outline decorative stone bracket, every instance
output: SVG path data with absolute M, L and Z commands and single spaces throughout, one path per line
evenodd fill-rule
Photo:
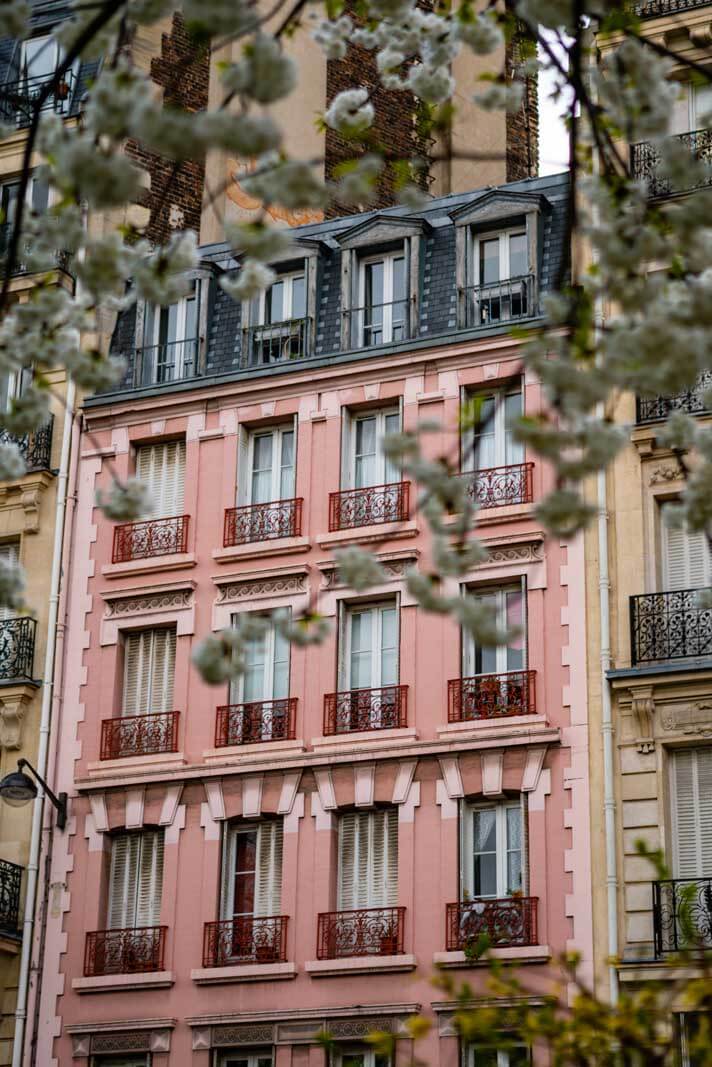
M 639 753 L 650 753 L 655 749 L 654 732 L 654 722 L 655 704 L 653 694 L 653 686 L 645 686 L 643 687 L 631 687 L 630 691 L 631 697 L 631 709 L 635 723 L 637 736 L 636 747 Z
M 12 750 L 19 750 L 22 746 L 22 725 L 26 710 L 36 690 L 33 686 L 22 686 L 17 688 L 13 687 L 5 690 L 0 689 L 0 747 Z

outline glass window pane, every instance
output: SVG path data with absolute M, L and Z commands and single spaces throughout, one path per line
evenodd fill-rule
M 494 852 L 496 848 L 496 810 L 492 808 L 490 809 L 478 810 L 473 813 L 474 825 L 474 846 L 475 852 L 485 852 L 490 851 Z
M 51 76 L 56 68 L 57 52 L 56 42 L 51 36 L 35 37 L 24 42 L 24 73 L 30 78 Z
M 492 395 L 487 397 L 476 398 L 475 404 L 476 418 L 474 430 L 474 461 L 471 469 L 482 470 L 496 466 L 495 416 L 496 412 L 495 399 Z
M 363 1053 L 350 1052 L 342 1054 L 341 1059 L 341 1063 L 342 1067 L 365 1067 L 365 1054 Z
M 354 488 L 360 488 L 376 484 L 377 466 L 377 419 L 374 416 L 357 420 L 355 430 L 355 457 Z
M 519 629 L 519 635 L 511 639 L 507 649 L 507 660 L 506 669 L 510 671 L 522 670 L 524 666 L 525 637 L 524 630 L 524 610 L 523 597 L 520 590 L 506 592 L 506 628 Z
M 405 270 L 405 261 L 404 257 L 400 257 L 393 260 L 393 286 L 392 301 L 405 301 L 407 295 L 406 291 Z
M 386 457 L 384 461 L 384 475 L 385 483 L 388 484 L 399 481 L 401 476 L 398 467 L 390 458 Z M 400 429 L 400 414 L 396 412 L 391 414 L 386 415 L 384 429 L 386 435 L 397 433 Z
M 272 498 L 272 468 L 273 438 L 272 433 L 254 436 L 253 443 L 252 503 L 268 503 Z
M 243 698 L 245 702 L 267 699 L 269 695 L 265 693 L 265 659 L 266 647 L 265 636 L 261 638 L 256 638 L 246 643 L 245 657 L 246 662 L 243 685 Z
M 198 299 L 195 287 L 195 283 L 193 283 L 193 292 L 186 298 L 185 307 L 185 322 L 182 339 L 192 339 L 197 337 L 197 323 Z
M 528 273 L 527 241 L 525 232 L 521 234 L 512 234 L 509 238 L 509 277 L 515 277 L 523 276 Z
M 284 281 L 276 281 L 265 294 L 265 324 L 283 321 L 285 317 L 283 309 L 284 301 Z
M 499 238 L 480 241 L 479 246 L 480 257 L 479 264 L 479 285 L 491 284 L 500 280 L 499 245 Z
M 298 318 L 304 318 L 306 315 L 306 296 L 305 277 L 302 275 L 294 278 L 292 282 L 292 304 L 290 317 L 293 319 Z
M 280 499 L 292 499 L 294 492 L 294 431 L 287 431 L 282 433 L 281 450 L 280 485 Z
M 474 1058 L 474 1067 L 498 1067 L 497 1058 L 497 1052 L 496 1048 L 488 1047 L 477 1047 L 474 1050 L 473 1060 Z
M 505 453 L 504 460 L 505 464 L 512 465 L 524 462 L 524 449 L 522 444 L 514 440 L 514 429 L 522 413 L 522 392 L 515 392 L 507 395 L 504 401 L 505 409 Z
M 480 853 L 474 855 L 473 888 L 473 894 L 477 897 L 497 897 L 497 866 L 495 853 Z
M 365 284 L 364 303 L 368 308 L 375 304 L 380 306 L 384 301 L 384 264 L 382 260 L 378 262 L 365 264 Z

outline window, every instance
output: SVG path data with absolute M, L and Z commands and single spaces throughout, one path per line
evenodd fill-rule
M 294 496 L 295 473 L 295 437 L 293 425 L 252 433 L 249 437 L 249 453 L 248 466 L 250 474 L 249 491 L 249 503 L 256 504 L 266 503 L 289 499 Z
M 154 514 L 158 517 L 170 517 L 182 515 L 184 505 L 185 457 L 185 442 L 179 441 L 153 445 L 140 446 L 136 452 L 136 477 L 146 484 Z
M 397 905 L 398 887 L 398 817 L 396 809 L 391 808 L 376 811 L 345 813 L 339 818 L 337 908 L 343 910 L 389 907 Z
M 475 283 L 470 325 L 478 325 L 521 317 L 531 313 L 527 281 L 529 271 L 527 238 L 526 231 L 522 229 L 481 236 L 475 240 Z
M 249 345 L 249 358 L 252 365 L 264 365 L 291 359 L 304 358 L 307 354 L 307 302 L 306 273 L 302 271 L 281 275 L 266 292 L 261 293 L 252 313 L 252 321 L 258 324 L 251 332 L 251 341 Z
M 408 309 L 406 274 L 406 260 L 403 252 L 366 258 L 360 262 L 358 307 L 355 311 L 355 342 L 358 347 L 367 347 L 404 340 L 408 335 L 407 323 Z
M 479 601 L 491 607 L 495 614 L 498 628 L 502 630 L 519 630 L 518 635 L 512 637 L 508 643 L 495 646 L 478 645 L 469 634 L 465 635 L 463 643 L 463 677 L 467 678 L 479 675 L 498 674 L 526 669 L 526 627 L 525 594 L 523 583 L 497 588 L 489 588 L 476 591 L 466 591 L 465 595 L 474 596 Z
M 332 1067 L 390 1067 L 390 1058 L 371 1049 L 358 1047 L 348 1047 L 339 1049 L 332 1053 Z
M 530 1052 L 526 1045 L 517 1045 L 509 1043 L 504 1039 L 501 1044 L 505 1047 L 480 1046 L 468 1045 L 465 1054 L 465 1067 L 527 1067 L 530 1063 Z
M 712 746 L 677 751 L 672 754 L 672 785 L 673 861 L 675 878 L 712 878 Z
M 282 821 L 273 820 L 254 824 L 227 826 L 223 842 L 221 909 L 221 919 L 228 920 L 239 918 L 279 916 L 281 908 L 282 854 L 283 832 Z
M 464 436 L 462 469 L 481 471 L 499 467 L 518 465 L 524 463 L 524 446 L 515 440 L 514 432 L 518 419 L 523 415 L 522 395 L 520 386 L 485 394 L 478 394 L 468 398 L 467 405 L 470 427 Z
M 16 221 L 20 190 L 20 180 L 3 183 L 0 187 L 0 206 L 2 210 L 3 234 L 3 240 L 2 251 L 5 252 L 5 241 Z M 26 205 L 34 213 L 38 215 L 45 214 L 49 206 L 50 192 L 48 182 L 35 176 L 30 176 L 26 191 Z
M 158 926 L 160 919 L 163 865 L 163 831 L 121 832 L 112 838 L 107 916 L 108 929 L 129 929 Z
M 469 805 L 465 808 L 463 822 L 463 891 L 473 898 L 505 898 L 523 892 L 525 888 L 525 821 L 522 801 L 518 799 L 485 804 Z
M 125 1056 L 123 1055 L 106 1057 L 106 1056 L 93 1057 L 92 1061 L 92 1067 L 149 1067 L 149 1063 L 148 1054 L 139 1054 L 138 1056 L 134 1055 Z
M 199 318 L 201 283 L 193 279 L 189 293 L 176 303 L 166 306 L 146 305 L 144 324 L 144 349 L 143 353 L 144 383 L 162 383 L 194 376 L 197 372 Z
M 673 107 L 670 129 L 670 133 L 676 135 L 699 130 L 704 128 L 704 121 L 712 112 L 712 85 L 706 84 L 680 86 L 680 95 Z
M 662 555 L 662 573 L 663 587 L 664 591 L 684 590 L 704 587 L 712 584 L 712 561 L 706 536 L 703 531 L 697 532 L 690 531 L 686 526 L 674 527 L 669 524 L 670 510 L 677 505 L 673 502 L 666 502 L 660 508 Z
M 18 539 L 0 543 L 0 560 L 10 565 L 15 565 L 19 562 L 20 542 Z M 0 621 L 3 620 L 16 617 L 17 612 L 5 605 L 0 605 Z M 8 640 L 10 635 L 5 635 L 4 640 Z
M 303 271 L 293 274 L 286 274 L 279 277 L 266 292 L 261 293 L 259 323 L 266 325 L 283 323 L 289 320 L 302 319 L 306 317 L 306 280 L 305 275 Z
M 708 1012 L 679 1012 L 675 1017 L 679 1051 L 679 1067 L 702 1067 L 708 1062 L 709 1047 L 707 1035 L 712 1022 Z
M 288 641 L 271 622 L 268 630 L 261 636 L 247 641 L 245 651 L 245 669 L 240 678 L 232 683 L 231 702 L 236 703 L 276 700 L 288 697 L 289 691 L 290 646 Z M 233 625 L 239 623 L 239 616 L 233 616 Z
M 382 446 L 384 437 L 388 434 L 396 433 L 400 430 L 401 418 L 399 410 L 385 410 L 347 417 L 348 439 L 345 444 L 346 460 L 344 467 L 344 488 L 362 488 L 394 483 L 400 480 L 400 474 L 394 463 L 385 456 Z
M 176 632 L 172 629 L 154 629 L 127 634 L 124 646 L 124 671 L 122 716 L 145 715 L 155 713 L 166 713 L 173 710 L 173 696 L 176 642 Z
M 221 1053 L 217 1062 L 217 1067 L 272 1067 L 273 1059 L 271 1050 L 248 1051 L 238 1050 Z
M 346 690 L 394 686 L 398 684 L 399 662 L 399 640 L 398 607 L 394 601 L 347 608 L 344 629 L 344 651 L 340 688 Z

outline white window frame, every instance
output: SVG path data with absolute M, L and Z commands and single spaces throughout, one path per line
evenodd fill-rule
M 16 564 L 20 564 L 20 555 L 22 546 L 21 537 L 17 537 L 8 539 L 0 543 L 0 558 L 9 563 Z M 0 605 L 0 620 L 5 620 L 17 617 L 17 610 L 5 605 Z M 7 634 L 8 643 L 15 644 L 16 639 Z
M 708 795 L 704 788 L 707 783 L 706 778 L 700 781 L 701 772 L 712 779 L 712 745 L 700 745 L 692 749 L 673 750 L 670 754 L 669 765 L 669 783 L 671 802 L 672 860 L 673 874 L 674 878 L 712 878 L 712 852 L 709 845 L 712 840 L 712 789 Z M 682 869 L 681 843 L 679 828 L 680 817 L 676 770 L 677 760 L 682 758 L 689 758 L 691 765 L 691 785 L 695 802 L 693 815 L 695 824 L 691 834 L 696 840 L 691 852 L 696 860 L 694 872 Z M 703 796 L 706 811 L 700 809 L 700 799 Z M 708 767 L 701 766 L 704 760 L 708 763 Z
M 347 1046 L 342 1048 L 338 1047 L 334 1049 L 330 1058 L 331 1062 L 329 1067 L 342 1067 L 346 1057 L 353 1056 L 363 1056 L 363 1067 L 391 1067 L 392 1061 L 390 1057 L 385 1055 L 380 1054 L 374 1049 L 361 1046 Z
M 291 644 L 285 640 L 287 651 L 287 693 L 283 696 L 275 696 L 275 687 L 276 651 L 278 635 L 274 620 L 270 618 L 270 625 L 264 636 L 264 658 L 262 698 L 254 698 L 253 702 L 284 700 L 288 699 L 289 694 L 291 663 Z M 229 696 L 229 703 L 234 704 L 245 703 L 244 688 L 244 674 L 241 674 L 236 680 L 230 683 Z M 239 625 L 241 614 L 237 614 L 232 617 L 233 626 Z M 263 736 L 267 740 L 271 735 L 271 726 Z
M 133 929 L 145 926 L 158 926 L 160 922 L 160 913 L 163 888 L 163 876 L 165 839 L 163 830 L 146 829 L 137 831 L 125 831 L 112 837 L 107 898 L 107 929 Z M 133 892 L 133 923 L 122 922 L 121 926 L 111 926 L 112 901 L 115 894 L 121 891 L 113 888 L 116 884 L 117 844 L 123 838 L 137 838 L 140 844 L 136 864 L 136 880 L 134 886 L 125 885 L 123 891 L 122 905 L 127 911 L 128 894 Z M 156 922 L 148 923 L 141 920 L 140 909 L 142 904 L 141 879 L 144 851 L 149 838 L 155 851 L 155 866 L 151 873 L 148 887 L 149 891 L 155 875 L 156 884 L 150 902 L 155 912 Z M 126 877 L 131 873 L 126 866 Z
M 409 283 L 407 273 L 407 257 L 405 248 L 399 251 L 387 252 L 364 257 L 359 260 L 358 275 L 358 307 L 363 310 L 359 311 L 358 336 L 359 347 L 371 347 L 374 343 L 366 344 L 366 330 L 372 330 L 373 326 L 365 323 L 366 301 L 366 266 L 383 262 L 383 299 L 379 303 L 367 305 L 372 308 L 382 306 L 381 341 L 374 344 L 388 344 L 393 342 L 393 305 L 395 301 L 393 288 L 394 274 L 394 261 L 403 259 L 405 285 L 403 329 L 404 333 L 403 341 L 408 338 Z
M 387 419 L 397 415 L 399 433 L 402 427 L 402 414 L 400 406 L 357 412 L 346 416 L 348 420 L 347 425 L 346 457 L 347 461 L 343 469 L 343 490 L 356 489 L 356 460 L 357 424 L 371 418 L 376 418 L 376 436 L 375 479 L 371 484 L 376 486 L 400 482 L 400 475 L 395 466 L 384 454 L 382 444 L 386 431 Z
M 288 309 L 288 313 L 278 320 L 274 320 L 270 323 L 266 323 L 267 291 L 262 291 L 259 297 L 258 326 L 276 326 L 294 319 L 293 294 L 294 282 L 299 279 L 303 279 L 304 285 L 305 312 L 303 317 L 306 318 L 307 284 L 307 273 L 306 269 L 303 269 L 277 275 L 273 284 L 284 283 L 284 309 Z
M 525 415 L 524 402 L 525 398 L 521 380 L 514 386 L 510 385 L 495 389 L 465 394 L 465 404 L 470 407 L 478 400 L 484 401 L 491 398 L 494 402 L 494 461 L 490 467 L 475 467 L 476 426 L 472 424 L 467 427 L 462 436 L 462 465 L 463 472 L 477 471 L 517 465 L 525 462 L 525 449 L 523 445 L 513 442 L 514 447 L 519 450 L 520 459 L 507 458 L 507 436 L 506 413 L 507 399 L 512 396 L 520 396 L 520 414 Z
M 521 821 L 521 841 L 522 895 L 526 895 L 528 888 L 528 852 L 527 809 L 524 793 L 515 798 L 510 797 L 490 802 L 467 802 L 462 805 L 460 825 L 461 833 L 461 897 L 475 899 L 503 899 L 511 897 L 508 884 L 508 856 L 511 850 L 508 846 L 507 821 L 507 810 L 512 809 L 519 810 Z M 497 888 L 495 896 L 489 897 L 476 895 L 474 891 L 474 821 L 476 812 L 494 810 L 496 814 L 496 872 Z
M 507 593 L 520 593 L 522 605 L 522 666 L 515 669 L 523 671 L 528 669 L 528 623 L 526 579 L 523 575 L 519 582 L 514 581 L 500 586 L 463 586 L 462 591 L 465 596 L 481 597 L 494 595 L 496 599 L 495 607 L 498 628 L 505 629 L 507 624 Z M 474 670 L 477 646 L 470 632 L 463 632 L 461 644 L 462 664 L 462 678 L 485 676 L 491 673 L 498 674 L 507 673 L 510 669 L 507 663 L 509 646 L 505 644 L 497 645 L 495 649 L 495 660 L 496 668 L 494 672 L 478 672 Z
M 281 913 L 281 903 L 283 872 L 283 819 L 225 824 L 222 845 L 222 867 L 220 913 L 222 921 L 228 921 L 234 918 L 265 917 L 275 917 Z M 234 910 L 236 847 L 234 843 L 240 835 L 257 832 L 254 880 L 253 911 L 236 914 Z M 273 884 L 266 889 L 267 897 L 272 896 L 272 907 L 263 910 L 257 897 L 260 877 L 261 848 L 265 847 L 266 830 L 268 826 L 270 831 L 266 846 L 271 846 L 272 852 L 270 859 L 270 880 Z
M 369 611 L 375 612 L 371 628 L 371 685 L 362 688 L 376 689 L 384 686 L 398 686 L 400 677 L 400 606 L 398 597 L 363 603 L 344 603 L 342 618 L 342 645 L 344 652 L 340 666 L 339 690 L 343 692 L 356 689 L 352 684 L 351 655 L 352 649 L 352 619 L 355 615 Z M 383 666 L 382 656 L 383 610 L 394 610 L 396 621 L 396 678 L 394 682 L 382 683 Z
M 173 710 L 173 695 L 175 676 L 175 659 L 177 652 L 177 644 L 176 627 L 163 626 L 135 631 L 127 631 L 124 635 L 124 648 L 122 680 L 122 717 L 141 716 L 149 714 L 164 714 Z M 150 635 L 146 669 L 148 673 L 146 707 L 131 711 L 127 709 L 129 690 L 129 662 L 128 645 L 132 638 L 140 638 L 145 635 Z M 172 635 L 173 677 L 161 679 L 156 673 L 156 642 L 158 633 Z M 167 653 L 166 666 L 169 662 Z
M 274 1067 L 274 1055 L 272 1049 L 256 1050 L 244 1051 L 238 1048 L 231 1051 L 226 1051 L 220 1052 L 218 1057 L 215 1062 L 215 1067 L 230 1067 L 239 1060 L 242 1067 L 260 1067 L 260 1062 L 269 1058 L 271 1067 Z
M 91 1062 L 91 1067 L 150 1067 L 148 1053 L 142 1054 L 129 1054 L 125 1056 L 120 1054 L 107 1057 L 105 1056 L 93 1056 Z
M 150 305 L 150 314 L 152 318 L 152 328 L 144 331 L 144 346 L 153 352 L 153 364 L 151 368 L 151 382 L 158 382 L 158 368 L 157 357 L 161 345 L 165 343 L 166 349 L 172 347 L 176 354 L 172 376 L 163 381 L 177 381 L 184 377 L 187 363 L 193 362 L 193 376 L 197 370 L 198 349 L 200 326 L 200 313 L 203 296 L 201 279 L 196 278 L 192 280 L 192 291 L 171 305 Z M 176 320 L 175 339 L 164 342 L 160 340 L 162 314 L 172 307 L 176 307 Z M 186 327 L 189 305 L 194 302 L 195 308 L 195 337 L 186 336 Z M 186 359 L 188 342 L 193 342 L 192 360 Z
M 464 1062 L 464 1067 L 478 1067 L 477 1060 L 477 1054 L 478 1048 L 483 1048 L 469 1042 L 465 1049 Z M 511 1047 L 507 1048 L 496 1048 L 497 1067 L 510 1067 L 510 1057 Z M 531 1051 L 523 1041 L 515 1047 L 524 1051 L 530 1063 L 531 1061 Z M 493 1046 L 485 1046 L 490 1050 Z
M 398 898 L 399 852 L 399 825 L 397 808 L 341 813 L 338 822 L 337 859 L 337 910 L 356 910 L 374 908 L 388 908 L 397 906 Z M 349 819 L 356 820 L 356 824 L 364 828 L 367 835 L 366 870 L 360 868 L 360 849 L 351 858 L 353 873 L 353 883 L 350 887 L 344 884 L 345 872 L 342 860 L 344 828 Z M 377 832 L 376 820 L 380 820 L 383 828 L 383 854 L 377 858 L 373 846 L 374 838 Z M 395 875 L 394 880 L 388 877 L 392 869 Z M 377 881 L 379 865 L 381 869 L 381 879 Z M 389 827 L 394 836 L 391 840 Z
M 475 286 L 484 285 L 493 286 L 512 279 L 510 267 L 510 238 L 516 236 L 523 236 L 528 245 L 528 239 L 526 227 L 519 226 L 485 233 L 478 233 L 473 243 L 474 247 L 474 269 L 473 274 Z M 498 280 L 490 283 L 481 282 L 480 275 L 480 245 L 496 239 L 499 243 L 499 270 L 500 276 Z M 522 277 L 521 274 L 514 277 Z
M 660 568 L 662 583 L 662 591 L 671 591 L 705 587 L 712 584 L 712 556 L 704 532 L 691 532 L 684 526 L 682 530 L 672 529 L 666 520 L 665 513 L 667 508 L 679 505 L 679 500 L 660 502 L 658 515 L 660 534 L 661 564 Z M 670 546 L 671 538 L 681 533 L 686 540 L 685 551 L 687 557 L 686 564 L 689 571 L 690 563 L 690 542 L 697 541 L 704 558 L 704 577 L 702 583 L 695 583 L 691 576 L 683 585 L 674 584 L 670 571 Z
M 245 431 L 245 438 L 242 444 L 242 465 L 238 460 L 238 467 L 244 466 L 245 477 L 238 471 L 237 504 L 258 506 L 253 493 L 255 442 L 258 437 L 269 436 L 273 437 L 270 499 L 260 503 L 265 504 L 294 499 L 296 488 L 297 451 L 297 427 L 294 419 L 288 423 L 273 427 L 249 429 Z M 291 496 L 283 496 L 281 491 L 283 435 L 287 433 L 293 433 L 293 452 Z
M 706 108 L 702 102 L 704 89 L 706 89 L 712 98 L 712 91 L 708 83 L 704 86 L 697 86 L 690 83 L 680 83 L 681 98 L 673 107 L 670 131 L 672 135 L 679 135 L 696 131 L 701 128 L 701 122 L 703 115 L 712 113 L 712 99 Z M 685 122 L 683 117 L 686 112 L 686 129 L 677 128 L 679 121 Z
M 146 443 L 136 446 L 134 461 L 136 478 L 141 478 L 149 489 L 149 508 L 157 503 L 161 505 L 161 510 L 157 514 L 151 510 L 145 517 L 158 519 L 178 517 L 184 514 L 187 452 L 185 439 L 173 440 L 156 444 Z M 141 470 L 144 457 L 148 457 L 148 478 L 142 477 Z M 170 463 L 171 448 L 176 448 Z M 165 503 L 167 510 L 162 509 Z

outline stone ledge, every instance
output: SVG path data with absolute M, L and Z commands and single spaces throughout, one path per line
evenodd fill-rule
M 302 753 L 306 750 L 304 743 L 300 738 L 294 740 L 266 741 L 253 744 L 231 745 L 208 749 L 203 751 L 203 758 L 209 763 L 239 764 L 244 762 L 246 757 L 251 754 L 257 756 L 272 753 L 277 757 L 283 753 Z
M 340 752 L 348 751 L 350 746 L 359 746 L 363 744 L 374 747 L 379 747 L 377 743 L 388 748 L 401 742 L 416 740 L 418 736 L 416 728 L 394 728 L 378 730 L 345 732 L 312 738 L 311 745 L 315 751 L 323 750 L 328 752 L 338 746 Z
M 306 972 L 314 978 L 335 976 L 340 977 L 358 974 L 393 973 L 409 971 L 415 969 L 417 963 L 415 955 L 409 954 L 382 956 L 377 955 L 324 960 L 307 961 L 304 966 Z
M 492 958 L 505 961 L 516 961 L 522 964 L 547 963 L 551 958 L 551 951 L 548 945 L 533 945 L 531 946 L 519 946 L 496 948 L 490 949 L 488 955 Z M 489 965 L 486 957 L 474 960 L 468 959 L 463 951 L 446 951 L 433 954 L 433 964 L 445 968 L 480 967 Z
M 174 984 L 174 974 L 170 971 L 157 971 L 138 974 L 107 975 L 77 978 L 72 979 L 72 989 L 81 994 L 90 993 L 132 991 L 136 990 L 168 988 Z
M 177 768 L 185 766 L 187 762 L 183 752 L 139 755 L 110 759 L 87 763 L 86 772 L 94 777 L 111 776 L 122 769 L 137 768 L 141 769 L 155 765 L 165 768 Z
M 213 559 L 220 563 L 229 563 L 247 559 L 260 559 L 266 556 L 283 555 L 310 551 L 311 543 L 309 537 L 288 537 L 248 543 L 241 545 L 231 546 L 213 550 L 211 554 Z
M 418 525 L 414 519 L 406 521 L 378 524 L 341 530 L 315 537 L 317 545 L 322 548 L 340 547 L 352 545 L 417 537 L 419 530 Z
M 191 970 L 191 979 L 198 985 L 207 985 L 223 983 L 287 980 L 296 978 L 297 968 L 293 962 L 260 964 L 256 963 L 208 968 L 200 968 Z
M 101 567 L 101 573 L 105 578 L 113 579 L 162 571 L 175 570 L 192 567 L 196 565 L 195 553 L 174 553 L 119 563 L 106 564 Z M 141 590 L 136 590 L 137 595 Z

